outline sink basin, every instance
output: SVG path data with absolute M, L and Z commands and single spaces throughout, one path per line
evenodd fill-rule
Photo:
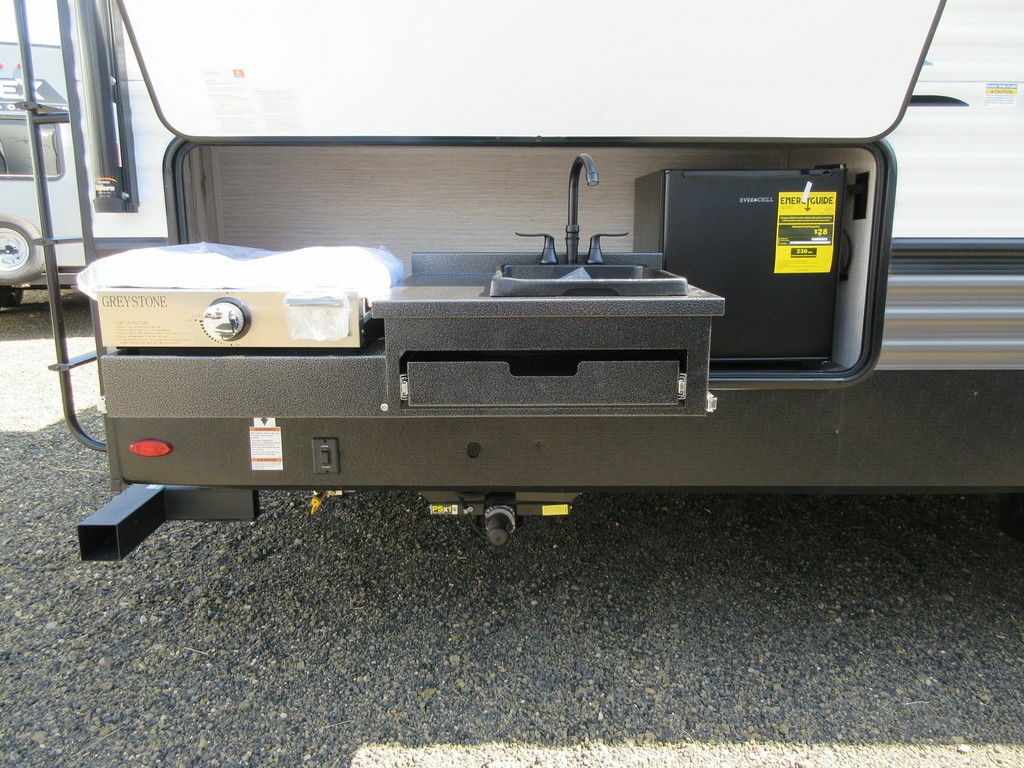
M 541 279 L 545 280 L 556 279 L 565 280 L 567 275 L 582 269 L 593 279 L 642 279 L 644 269 L 643 265 L 625 265 L 603 264 L 588 265 L 550 264 L 508 264 L 503 266 L 500 271 L 501 276 L 511 278 L 533 280 Z M 588 279 L 581 276 L 580 279 Z
M 496 272 L 490 283 L 491 297 L 540 296 L 647 296 L 688 295 L 688 286 L 686 279 L 668 271 L 636 265 L 599 264 L 593 265 L 535 264 L 505 264 Z

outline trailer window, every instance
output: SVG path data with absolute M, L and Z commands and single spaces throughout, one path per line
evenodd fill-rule
M 0 178 L 31 178 L 33 174 L 28 134 L 26 124 L 21 120 L 2 120 L 0 124 Z M 60 176 L 63 170 L 60 153 L 60 144 L 55 126 L 41 126 L 42 147 L 48 179 Z

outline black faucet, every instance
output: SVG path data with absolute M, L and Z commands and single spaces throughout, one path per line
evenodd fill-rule
M 578 208 L 578 187 L 581 170 L 585 165 L 587 172 L 587 186 L 598 186 L 600 178 L 598 171 L 592 157 L 586 153 L 580 153 L 575 159 L 571 168 L 569 179 L 568 198 L 568 220 L 566 228 L 566 259 L 568 264 L 578 263 L 579 243 Z

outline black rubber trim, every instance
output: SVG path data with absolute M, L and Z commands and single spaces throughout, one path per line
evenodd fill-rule
M 163 173 L 167 222 L 168 244 L 175 245 L 187 242 L 187 226 L 186 215 L 187 207 L 184 202 L 184 160 L 188 153 L 200 145 L 176 136 L 169 144 L 165 151 L 163 159 Z
M 942 106 L 965 107 L 970 106 L 967 102 L 955 97 L 939 95 L 912 95 L 910 101 L 909 106 Z

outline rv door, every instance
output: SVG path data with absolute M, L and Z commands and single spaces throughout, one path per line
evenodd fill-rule
M 470 0 L 377 2 L 296 0 L 285 5 L 271 0 L 183 0 L 160 8 L 145 0 L 119 0 L 161 115 L 171 131 L 192 138 L 327 137 L 529 139 L 540 138 L 871 139 L 888 133 L 900 119 L 941 8 L 942 0 L 827 0 L 815 4 L 748 0 L 719 3 L 640 0 L 628 4 L 579 0 L 527 0 L 502 6 Z

